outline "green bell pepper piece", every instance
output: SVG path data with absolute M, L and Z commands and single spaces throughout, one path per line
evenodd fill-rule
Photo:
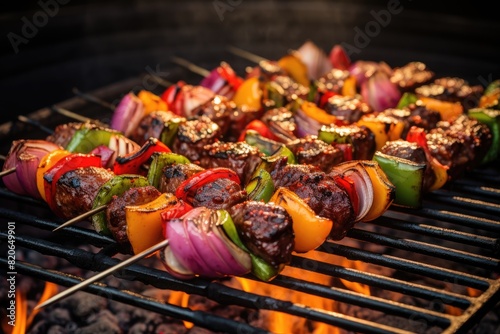
M 163 169 L 167 166 L 174 164 L 186 164 L 190 163 L 190 160 L 184 156 L 174 153 L 156 152 L 152 154 L 152 161 L 149 167 L 147 177 L 149 184 L 153 186 L 158 189 L 159 187 Z
M 279 149 L 283 144 L 271 139 L 265 137 L 260 134 L 254 130 L 248 130 L 245 134 L 245 142 L 250 145 L 256 147 L 263 153 L 267 156 L 271 155 Z
M 500 88 L 500 79 L 499 79 L 490 83 L 485 89 L 483 95 L 489 95 L 495 93 L 497 93 Z
M 408 106 L 417 102 L 419 100 L 418 99 L 417 95 L 413 94 L 414 93 L 405 92 L 400 99 L 396 107 L 398 109 L 402 109 Z
M 179 125 L 187 119 L 180 117 L 174 117 L 164 124 L 164 127 L 160 135 L 160 141 L 162 142 L 169 147 L 172 147 L 172 145 L 176 137 L 178 131 Z
M 247 194 L 249 200 L 259 201 L 263 201 L 266 203 L 269 201 L 273 194 L 275 189 L 273 181 L 269 172 L 262 168 L 256 171 L 256 175 L 251 178 L 246 187 Z
M 268 82 L 266 86 L 268 95 L 268 100 L 272 101 L 269 107 L 274 108 L 279 108 L 284 106 L 284 100 L 285 92 L 283 88 L 275 82 L 271 81 L 269 82 Z
M 281 268 L 276 268 L 265 261 L 261 258 L 251 253 L 241 240 L 238 234 L 237 229 L 229 213 L 225 210 L 218 210 L 220 214 L 221 218 L 222 226 L 226 234 L 230 239 L 233 243 L 245 251 L 250 255 L 252 264 L 252 268 L 251 270 L 252 274 L 261 280 L 266 282 L 271 280 L 279 274 Z
M 352 144 L 351 131 L 343 131 L 341 127 L 324 125 L 320 129 L 318 132 L 318 139 L 322 140 L 328 144 L 336 143 L 337 144 Z
M 149 185 L 147 178 L 145 177 L 132 174 L 122 174 L 114 177 L 101 186 L 93 202 L 92 209 L 109 204 L 113 198 L 113 196 L 120 196 L 128 189 L 136 187 L 141 187 Z M 111 235 L 111 231 L 108 229 L 106 215 L 106 211 L 101 211 L 101 212 L 94 214 L 91 219 L 94 229 L 99 233 L 105 235 Z
M 396 187 L 395 194 L 394 204 L 411 208 L 417 208 L 421 207 L 422 202 L 423 184 L 424 172 L 426 165 L 413 162 L 409 160 L 384 154 L 378 151 L 375 154 L 373 159 L 378 163 L 393 185 Z
M 472 108 L 474 109 L 469 109 L 468 114 L 471 118 L 473 118 L 486 125 L 490 130 L 492 134 L 492 143 L 488 151 L 482 161 L 483 164 L 495 160 L 499 157 L 500 143 L 500 110 L 492 109 L 476 108 Z
M 95 148 L 101 145 L 108 146 L 111 138 L 114 135 L 122 135 L 120 132 L 109 129 L 102 128 L 98 127 L 85 127 L 77 130 L 66 147 L 66 150 L 73 153 L 89 153 Z

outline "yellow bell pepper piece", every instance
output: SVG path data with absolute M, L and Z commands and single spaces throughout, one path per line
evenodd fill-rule
M 143 102 L 144 108 L 144 115 L 146 115 L 154 111 L 168 111 L 168 108 L 166 102 L 161 99 L 161 97 L 149 91 L 145 90 L 141 90 L 137 95 L 139 99 Z
M 53 166 L 61 159 L 70 154 L 72 154 L 68 151 L 64 150 L 54 150 L 43 157 L 40 162 L 37 169 L 36 176 L 36 180 L 37 188 L 43 200 L 46 201 L 46 197 L 44 183 L 44 173 L 50 169 Z
M 318 107 L 315 103 L 311 102 L 304 102 L 301 106 L 302 111 L 309 117 L 317 121 L 322 124 L 327 125 L 333 124 L 336 123 L 337 119 L 335 116 L 329 114 L 324 110 Z
M 357 93 L 356 88 L 356 78 L 353 76 L 349 76 L 344 82 L 344 84 L 341 91 L 341 94 L 344 96 L 354 97 L 356 94 Z
M 439 112 L 443 121 L 447 121 L 451 122 L 463 114 L 464 110 L 462 105 L 458 102 L 452 102 L 442 101 L 434 98 L 424 97 L 422 96 L 418 98 L 421 102 L 427 109 L 437 111 Z
M 285 71 L 294 81 L 306 87 L 310 87 L 310 81 L 308 77 L 308 70 L 305 64 L 299 58 L 292 54 L 288 54 L 281 58 L 278 62 L 279 67 Z
M 257 77 L 253 77 L 244 81 L 237 90 L 234 95 L 233 100 L 237 107 L 246 107 L 252 110 L 260 110 L 262 107 L 262 97 L 263 93 L 261 87 L 260 81 Z
M 365 126 L 370 129 L 373 133 L 375 137 L 376 146 L 376 150 L 380 150 L 384 146 L 387 141 L 391 141 L 396 140 L 401 138 L 401 135 L 404 129 L 404 123 L 393 118 L 385 117 L 382 115 L 375 116 L 371 115 L 366 115 L 361 118 L 356 124 L 359 126 Z
M 280 187 L 273 195 L 270 200 L 270 201 L 284 208 L 292 218 L 295 241 L 294 251 L 301 253 L 304 253 L 317 248 L 326 240 L 333 226 L 332 220 L 317 216 L 307 203 L 292 191 L 286 188 Z
M 127 235 L 135 255 L 162 241 L 164 238 L 162 230 L 163 229 L 161 215 L 163 211 L 167 210 L 178 202 L 177 198 L 172 193 L 164 193 L 154 200 L 146 204 L 133 206 L 126 206 L 125 210 L 127 226 Z
M 449 167 L 447 166 L 442 165 L 436 158 L 432 158 L 430 161 L 430 165 L 434 173 L 436 178 L 435 182 L 431 185 L 428 191 L 433 191 L 441 188 L 445 185 L 449 178 L 448 171 Z

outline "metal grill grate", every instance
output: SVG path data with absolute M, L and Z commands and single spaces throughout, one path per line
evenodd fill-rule
M 335 264 L 294 256 L 290 266 L 330 276 L 337 283 L 339 278 L 367 285 L 371 288 L 421 299 L 425 303 L 439 303 L 442 307 L 451 306 L 463 310 L 461 315 L 455 316 L 430 307 L 417 306 L 376 295 L 369 296 L 349 290 L 340 284 L 328 286 L 297 278 L 280 275 L 269 284 L 332 300 L 348 305 L 425 323 L 425 328 L 438 327 L 442 333 L 466 333 L 489 311 L 493 309 L 500 298 L 500 283 L 496 277 L 500 270 L 500 174 L 492 168 L 483 168 L 448 186 L 427 196 L 422 209 L 414 210 L 394 207 L 372 223 L 359 224 L 340 242 L 327 242 L 315 251 L 389 269 L 399 274 L 372 273 Z M 406 333 L 396 325 L 383 325 L 371 320 L 335 311 L 309 308 L 283 300 L 228 287 L 220 282 L 197 279 L 186 281 L 178 280 L 159 270 L 136 264 L 117 272 L 118 277 L 129 280 L 138 280 L 161 289 L 170 289 L 203 296 L 220 303 L 237 305 L 254 309 L 275 310 L 357 332 L 370 333 Z M 20 225 L 33 227 L 32 232 L 16 236 L 16 245 L 48 255 L 58 256 L 83 269 L 101 271 L 117 263 L 111 256 L 123 250 L 112 240 L 84 227 L 69 227 L 58 232 L 62 240 L 76 240 L 102 248 L 100 252 L 92 253 L 64 243 L 45 240 L 37 235 L 38 230 L 52 230 L 61 223 L 58 219 L 53 218 L 41 202 L 13 194 L 1 187 L 0 195 L 3 199 L 0 211 L 0 221 L 14 221 Z M 115 300 L 187 321 L 211 330 L 232 333 L 255 333 L 268 331 L 205 312 L 191 310 L 100 284 L 95 284 L 85 289 L 91 293 L 106 296 Z M 17 262 L 18 273 L 66 286 L 75 285 L 81 278 L 42 268 L 31 263 Z M 93 117 L 103 119 L 102 111 L 75 98 L 59 106 Z M 120 94 L 138 86 L 139 81 L 134 80 L 97 91 L 95 95 L 110 101 Z M 479 295 L 475 297 L 423 283 L 419 277 L 479 290 Z M 23 130 L 26 125 L 8 124 L 0 128 L 5 146 L 10 145 L 10 137 Z M 43 109 L 32 116 L 36 119 L 47 120 L 51 112 Z M 7 239 L 6 224 L 2 224 L 1 239 Z M 3 256 L 0 260 L 2 267 L 7 267 L 7 260 Z M 25 213 L 39 211 L 43 214 Z M 418 278 L 412 282 L 408 277 Z

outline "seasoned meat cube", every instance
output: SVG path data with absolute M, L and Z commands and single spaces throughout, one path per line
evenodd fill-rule
M 343 142 L 352 144 L 353 149 L 353 160 L 370 160 L 372 159 L 376 149 L 375 136 L 371 130 L 365 126 L 352 125 L 342 126 L 330 125 L 332 126 L 323 126 L 320 131 L 325 131 L 330 133 L 334 133 L 334 136 L 339 138 Z
M 254 170 L 261 161 L 261 157 L 263 154 L 255 147 L 250 145 L 245 142 L 215 142 L 204 147 L 200 161 L 200 166 L 205 168 L 224 167 L 234 170 L 238 175 L 242 184 L 247 184 Z
M 108 205 L 106 210 L 107 226 L 111 232 L 115 241 L 119 243 L 128 243 L 126 215 L 125 210 L 125 206 L 132 205 L 140 205 L 148 203 L 158 198 L 161 194 L 154 186 L 146 186 L 144 187 L 139 187 L 131 188 L 126 191 L 120 196 L 114 196 L 110 203 Z
M 445 77 L 436 79 L 432 84 L 421 86 L 414 91 L 419 95 L 423 96 L 451 102 L 460 102 L 466 110 L 477 106 L 480 98 L 483 92 L 483 87 L 479 85 L 471 86 L 464 79 L 453 77 Z
M 412 126 L 414 126 L 425 129 L 427 131 L 433 128 L 435 128 L 438 122 L 441 121 L 441 114 L 436 111 L 427 109 L 423 106 L 413 104 L 407 107 L 409 108 L 401 109 L 394 109 L 390 108 L 383 111 L 383 114 L 389 117 L 392 117 L 401 121 L 405 123 L 403 132 L 402 130 L 401 138 L 406 138 L 408 132 Z
M 418 87 L 427 84 L 435 77 L 435 73 L 427 68 L 426 64 L 419 62 L 411 62 L 401 67 L 394 68 L 390 80 L 399 87 L 401 92 L 410 92 L 414 91 Z
M 305 201 L 318 216 L 327 218 L 332 220 L 334 224 L 329 236 L 332 240 L 339 240 L 343 238 L 347 232 L 354 224 L 355 218 L 354 209 L 347 193 L 336 184 L 332 175 L 323 173 L 318 167 L 307 165 L 283 165 L 287 162 L 283 159 L 281 166 L 277 166 L 271 173 L 276 188 L 281 187 L 287 187 Z
M 261 60 L 258 65 L 254 67 L 247 70 L 247 78 L 255 77 L 262 78 L 263 81 L 269 81 L 277 75 L 286 75 L 286 74 L 279 65 L 277 61 Z
M 464 146 L 464 150 L 460 153 L 466 156 L 469 161 L 467 168 L 469 170 L 478 166 L 486 154 L 492 142 L 492 135 L 490 129 L 484 124 L 465 115 L 462 115 L 452 123 L 443 121 L 438 123 L 438 127 L 444 130 L 446 134 L 459 140 Z
M 228 210 L 237 229 L 240 237 L 242 241 L 253 254 L 260 257 L 270 264 L 276 267 L 282 264 L 286 264 L 290 263 L 294 246 L 294 235 L 292 221 L 290 216 L 285 209 L 280 206 L 270 203 L 266 204 L 262 202 L 250 201 L 246 201 L 233 207 Z
M 296 139 L 295 134 L 296 129 L 296 125 L 295 120 L 292 113 L 288 109 L 284 108 L 276 108 L 268 110 L 262 117 L 262 121 L 267 124 L 272 132 L 278 137 L 281 142 L 286 143 L 291 140 Z
M 225 141 L 232 142 L 237 141 L 239 137 L 244 130 L 247 125 L 253 120 L 258 119 L 262 116 L 262 111 L 252 109 L 246 106 L 242 106 L 242 107 L 234 109 L 230 114 L 229 127 L 225 134 L 223 138 Z
M 69 219 L 87 212 L 92 209 L 92 204 L 97 193 L 102 185 L 114 177 L 114 173 L 104 168 L 96 167 L 80 167 L 63 174 L 57 181 L 55 195 L 55 202 L 60 211 L 65 219 Z
M 74 122 L 70 122 L 72 123 L 67 123 L 56 126 L 53 133 L 46 138 L 46 140 L 52 142 L 61 146 L 66 147 L 71 140 L 77 130 L 81 128 L 82 123 Z
M 140 145 L 144 145 L 150 137 L 161 139 L 161 135 L 163 131 L 168 131 L 170 127 L 176 127 L 180 123 L 184 122 L 185 118 L 180 117 L 173 113 L 169 111 L 154 111 L 143 117 L 139 124 L 139 125 L 131 135 L 131 139 Z
M 185 156 L 191 161 L 195 163 L 199 161 L 202 151 L 204 146 L 214 142 L 220 138 L 221 134 L 219 126 L 214 122 L 210 120 L 207 116 L 202 116 L 197 119 L 189 120 L 179 125 L 178 133 L 173 145 L 172 150 L 174 152 Z
M 469 158 L 461 152 L 465 150 L 464 143 L 457 138 L 452 137 L 446 133 L 442 128 L 434 128 L 426 136 L 427 142 L 431 155 L 437 159 L 441 164 L 449 167 L 448 174 L 451 179 L 455 179 L 463 174 L 469 162 Z
M 358 121 L 364 115 L 372 113 L 373 111 L 368 104 L 355 97 L 344 96 L 340 95 L 335 95 L 330 97 L 324 108 L 328 113 L 335 116 L 340 120 L 344 121 L 350 124 Z
M 351 76 L 349 70 L 342 70 L 333 68 L 332 70 L 325 74 L 317 80 L 316 84 L 318 88 L 318 91 L 325 92 L 327 91 L 336 93 L 340 95 L 346 79 L 347 79 Z
M 197 165 L 190 163 L 192 164 L 175 164 L 167 166 L 163 171 L 161 176 L 160 183 L 158 190 L 163 193 L 175 193 L 177 188 L 183 181 L 187 179 L 194 174 L 204 170 L 203 168 Z
M 229 128 L 229 124 L 232 114 L 236 108 L 236 104 L 230 100 L 226 97 L 221 95 L 216 95 L 213 99 L 201 105 L 193 110 L 192 113 L 195 117 L 199 117 L 203 115 L 208 117 L 219 126 L 221 134 L 225 135 Z
M 381 148 L 381 152 L 391 156 L 399 157 L 400 158 L 409 160 L 419 164 L 424 163 L 426 166 L 424 173 L 424 179 L 423 186 L 424 190 L 428 190 L 436 180 L 436 177 L 429 162 L 426 157 L 425 151 L 422 147 L 415 143 L 411 143 L 407 141 L 403 140 L 397 140 L 393 141 L 389 141 Z
M 290 142 L 286 145 L 292 152 L 295 156 L 298 164 L 310 164 L 318 167 L 325 172 L 329 172 L 332 167 L 343 161 L 343 152 L 333 146 L 328 144 L 314 136 L 308 136 L 303 138 L 294 140 Z
M 302 85 L 294 81 L 290 76 L 284 75 L 276 75 L 272 80 L 273 83 L 278 85 L 281 89 L 279 90 L 283 92 L 284 105 L 295 100 L 298 98 L 306 99 L 309 93 L 309 88 Z
M 239 203 L 244 202 L 247 198 L 247 194 L 245 190 L 242 190 L 240 185 L 235 182 L 225 178 L 221 178 L 204 185 L 198 189 L 196 191 L 194 195 L 190 200 L 191 205 L 195 207 L 203 206 L 212 209 L 228 209 Z

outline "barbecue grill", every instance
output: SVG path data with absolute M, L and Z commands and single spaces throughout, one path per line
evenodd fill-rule
M 235 305 L 254 310 L 273 310 L 351 332 L 368 333 L 466 333 L 472 330 L 489 334 L 500 327 L 500 283 L 498 276 L 500 269 L 500 172 L 494 163 L 468 173 L 462 178 L 426 196 L 421 209 L 390 208 L 382 217 L 370 223 L 358 224 L 340 242 L 327 242 L 313 252 L 319 259 L 295 255 L 290 267 L 297 268 L 298 275 L 283 274 L 265 285 L 271 289 L 281 288 L 334 302 L 335 309 L 311 307 L 262 293 L 226 285 L 224 281 L 197 279 L 182 281 L 141 262 L 114 273 L 122 281 L 139 281 L 156 288 L 184 292 L 226 305 Z M 6 155 L 13 139 L 46 137 L 41 125 L 49 130 L 72 119 L 49 108 L 31 111 L 59 100 L 58 107 L 106 123 L 110 120 L 110 110 L 103 106 L 72 94 L 72 85 L 112 105 L 127 92 L 144 88 L 160 94 L 164 83 L 147 74 L 169 75 L 162 79 L 174 82 L 179 79 L 195 83 L 201 78 L 171 65 L 167 58 L 173 55 L 182 56 L 209 69 L 226 59 L 240 74 L 249 63 L 226 53 L 227 46 L 231 44 L 275 60 L 290 48 L 300 46 L 308 37 L 327 50 L 335 43 L 355 41 L 356 28 L 363 29 L 373 18 L 371 11 L 385 10 L 389 2 L 359 1 L 219 1 L 233 6 L 220 19 L 214 9 L 214 1 L 134 1 L 127 2 L 133 7 L 123 7 L 124 1 L 97 1 L 82 5 L 72 1 L 59 7 L 59 12 L 26 44 L 19 44 L 20 54 L 14 54 L 11 45 L 2 48 L 0 88 L 4 111 L 0 118 L 0 140 L 0 154 Z M 391 18 L 391 23 L 353 58 L 386 61 L 394 67 L 413 60 L 423 61 L 440 76 L 459 75 L 476 85 L 500 77 L 497 14 L 486 6 L 451 6 L 443 2 L 401 1 L 405 10 Z M 8 222 L 16 222 L 16 248 L 65 259 L 75 267 L 98 272 L 115 265 L 128 252 L 111 239 L 95 233 L 86 222 L 51 233 L 61 223 L 42 202 L 8 192 L 2 184 L 0 188 L 0 267 L 7 268 L 5 245 Z M 142 309 L 190 322 L 214 332 L 241 333 L 265 333 L 270 329 L 213 313 L 175 305 L 148 296 L 102 284 L 93 284 L 83 291 Z M 40 267 L 39 263 L 19 260 L 16 264 L 17 274 L 69 287 L 84 279 L 57 269 Z M 38 1 L 30 6 L 22 4 L 2 17 L 2 36 L 12 32 L 21 34 L 23 14 L 30 20 L 40 9 Z M 317 283 L 305 277 L 309 272 L 329 277 L 329 284 Z M 15 118 L 20 112 L 39 125 L 33 125 Z M 370 295 L 353 288 L 349 282 L 368 287 Z M 92 245 L 97 251 L 83 250 L 80 245 Z
M 179 280 L 160 270 L 137 263 L 116 273 L 117 277 L 126 280 L 137 280 L 160 289 L 168 289 L 201 296 L 218 303 L 236 305 L 252 309 L 277 311 L 340 328 L 349 331 L 367 333 L 393 333 L 418 332 L 465 333 L 479 323 L 488 312 L 498 311 L 498 302 L 500 298 L 500 282 L 497 278 L 500 268 L 500 173 L 492 166 L 484 166 L 467 174 L 464 178 L 426 196 L 421 209 L 407 209 L 393 206 L 381 217 L 370 223 L 357 224 L 341 242 L 326 242 L 314 252 L 361 263 L 361 267 L 346 267 L 342 264 L 306 258 L 299 254 L 295 255 L 290 266 L 297 268 L 302 273 L 314 272 L 331 277 L 331 285 L 319 284 L 297 276 L 280 275 L 267 284 L 323 298 L 342 305 L 334 311 L 303 306 L 286 300 L 228 286 L 217 280 L 212 281 L 199 278 L 186 281 Z M 85 223 L 58 231 L 55 238 L 41 238 L 41 231 L 50 231 L 61 224 L 41 202 L 16 195 L 1 187 L 2 205 L 0 209 L 1 231 L 0 236 L 4 241 L 7 237 L 7 222 L 16 221 L 16 247 L 63 258 L 79 268 L 100 272 L 119 262 L 112 256 L 125 251 L 110 238 L 97 234 Z M 212 331 L 232 333 L 251 333 L 268 332 L 268 328 L 262 328 L 207 312 L 194 310 L 101 284 L 86 287 L 85 291 L 154 312 L 191 322 Z M 47 107 L 28 115 L 29 119 L 39 122 L 37 127 L 25 122 L 11 122 L 0 126 L 2 152 L 7 152 L 13 138 L 44 137 L 40 124 L 49 129 L 69 119 Z M 19 260 L 15 266 L 19 274 L 69 287 L 84 279 Z M 111 112 L 103 106 L 76 96 L 56 106 L 90 118 L 98 118 L 106 123 Z M 90 94 L 104 101 L 115 101 L 128 91 L 140 89 L 144 81 L 153 79 L 145 75 L 96 90 Z M 362 284 L 382 293 L 369 295 L 350 289 L 340 281 Z M 372 312 L 379 312 L 400 320 L 386 325 L 364 316 Z M 78 248 L 82 243 L 97 246 L 101 251 L 91 252 Z M 396 294 L 421 301 L 417 303 L 406 303 L 404 298 L 393 299 Z M 365 266 L 375 266 L 387 269 L 376 273 L 365 270 Z M 6 252 L 2 252 L 1 263 L 3 268 L 7 268 Z M 450 307 L 461 310 L 458 314 L 447 312 Z M 460 289 L 442 289 L 451 285 Z M 157 93 L 164 88 L 158 84 Z

